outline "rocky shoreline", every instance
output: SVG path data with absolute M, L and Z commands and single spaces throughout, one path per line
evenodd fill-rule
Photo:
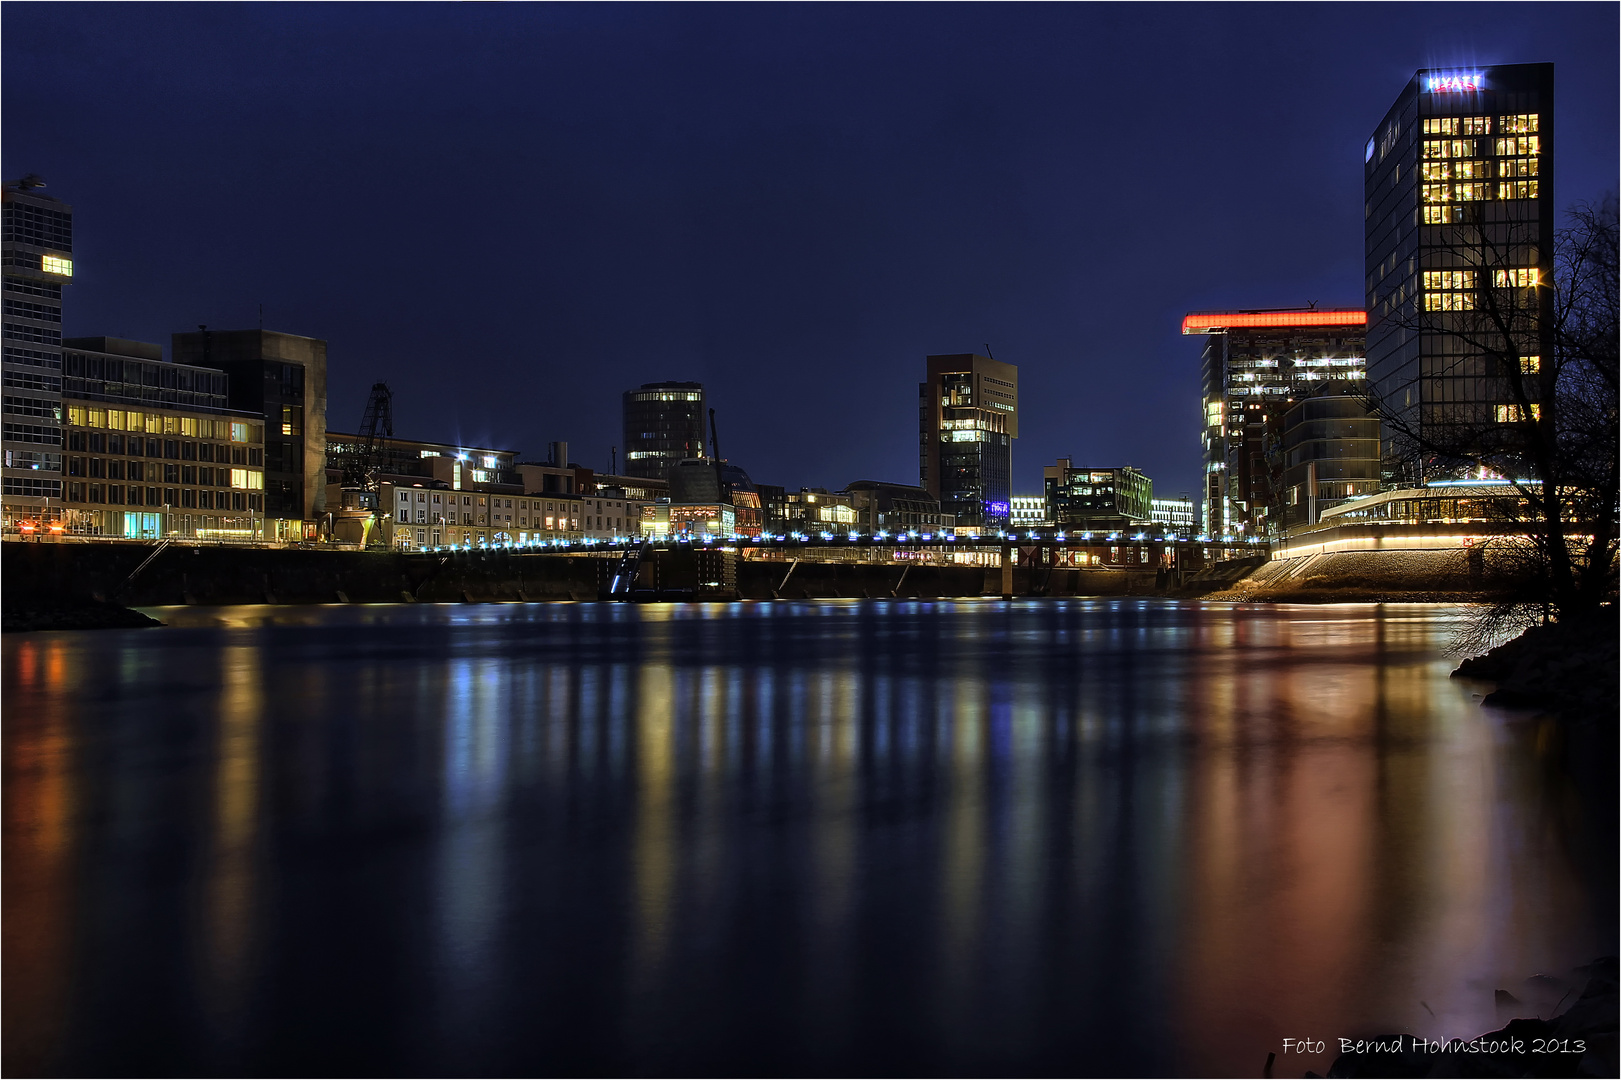
M 1616 957 L 1604 957 L 1576 971 L 1586 984 L 1580 997 L 1564 1012 L 1546 1020 L 1534 1016 L 1515 1018 L 1502 1028 L 1468 1040 L 1428 1040 L 1406 1033 L 1374 1036 L 1349 1042 L 1352 1048 L 1340 1054 L 1328 1070 L 1327 1077 L 1362 1078 L 1433 1077 L 1615 1077 L 1618 1072 L 1618 986 Z M 1498 1001 L 1519 1004 L 1511 995 L 1499 990 Z
M 158 627 L 164 624 L 138 611 L 117 604 L 89 602 L 80 604 L 44 606 L 34 605 L 6 605 L 0 612 L 0 629 L 7 633 L 18 632 L 65 630 L 120 629 Z
M 1484 699 L 1484 704 L 1541 708 L 1575 722 L 1604 718 L 1614 727 L 1618 713 L 1618 665 L 1621 659 L 1616 621 L 1612 618 L 1588 623 L 1553 623 L 1531 627 L 1518 637 L 1480 656 L 1463 660 L 1452 676 L 1495 681 L 1497 688 Z

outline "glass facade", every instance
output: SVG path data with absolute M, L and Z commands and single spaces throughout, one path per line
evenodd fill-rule
M 1439 71 L 1419 71 L 1378 126 L 1365 151 L 1365 214 L 1369 377 L 1385 420 L 1381 433 L 1385 483 L 1407 484 L 1455 476 L 1468 466 L 1461 453 L 1511 436 L 1501 425 L 1525 416 L 1541 394 L 1535 363 L 1550 346 L 1553 241 L 1552 174 L 1553 67 L 1547 63 L 1489 68 L 1464 79 Z
M 59 522 L 62 491 L 62 288 L 72 280 L 73 208 L 44 194 L 42 181 L 31 177 L 5 186 L 0 212 L 0 269 L 3 273 L 3 385 L 3 518 L 6 531 L 44 531 Z
M 666 479 L 671 468 L 685 458 L 705 457 L 707 415 L 705 394 L 701 384 L 685 382 L 647 384 L 623 394 L 623 425 L 624 475 L 646 479 Z

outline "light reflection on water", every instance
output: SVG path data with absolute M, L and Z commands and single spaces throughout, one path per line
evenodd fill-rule
M 1555 780 L 1533 766 L 1510 719 L 1478 707 L 1442 653 L 1456 613 L 1431 607 L 1235 607 L 1150 601 L 892 602 L 662 606 L 556 605 L 165 609 L 166 630 L 13 636 L 5 639 L 4 1062 L 9 1072 L 169 1071 L 1253 1073 L 1286 1034 L 1326 1038 L 1378 1029 L 1462 1037 L 1496 1027 L 1492 989 L 1614 949 L 1614 932 L 1572 863 Z M 1327 1066 L 1327 1056 L 1285 1058 L 1279 1074 Z

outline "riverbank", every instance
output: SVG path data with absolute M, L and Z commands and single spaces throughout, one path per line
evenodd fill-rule
M 161 622 L 135 610 L 114 603 L 92 603 L 4 605 L 0 612 L 0 628 L 5 633 L 39 631 L 146 628 L 163 626 Z
M 1618 1075 L 1617 1031 L 1621 1002 L 1618 998 L 1617 958 L 1606 956 L 1574 972 L 1583 993 L 1567 1010 L 1547 1020 L 1534 1016 L 1516 1017 L 1503 1027 L 1468 1040 L 1428 1040 L 1409 1034 L 1391 1034 L 1341 1042 L 1352 1047 L 1339 1055 L 1327 1072 L 1327 1077 L 1360 1078 L 1556 1076 L 1611 1077 Z M 1512 1010 L 1521 1004 L 1511 993 L 1497 991 L 1499 1004 Z

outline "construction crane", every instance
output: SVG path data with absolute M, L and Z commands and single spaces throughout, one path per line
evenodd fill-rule
M 373 527 L 368 533 L 380 539 L 381 533 L 376 527 L 380 506 L 379 478 L 383 464 L 383 440 L 393 437 L 392 410 L 392 394 L 386 383 L 377 382 L 372 387 L 363 416 L 359 433 L 364 442 L 358 460 L 353 461 L 345 482 L 369 494 L 367 501 L 372 511 Z

